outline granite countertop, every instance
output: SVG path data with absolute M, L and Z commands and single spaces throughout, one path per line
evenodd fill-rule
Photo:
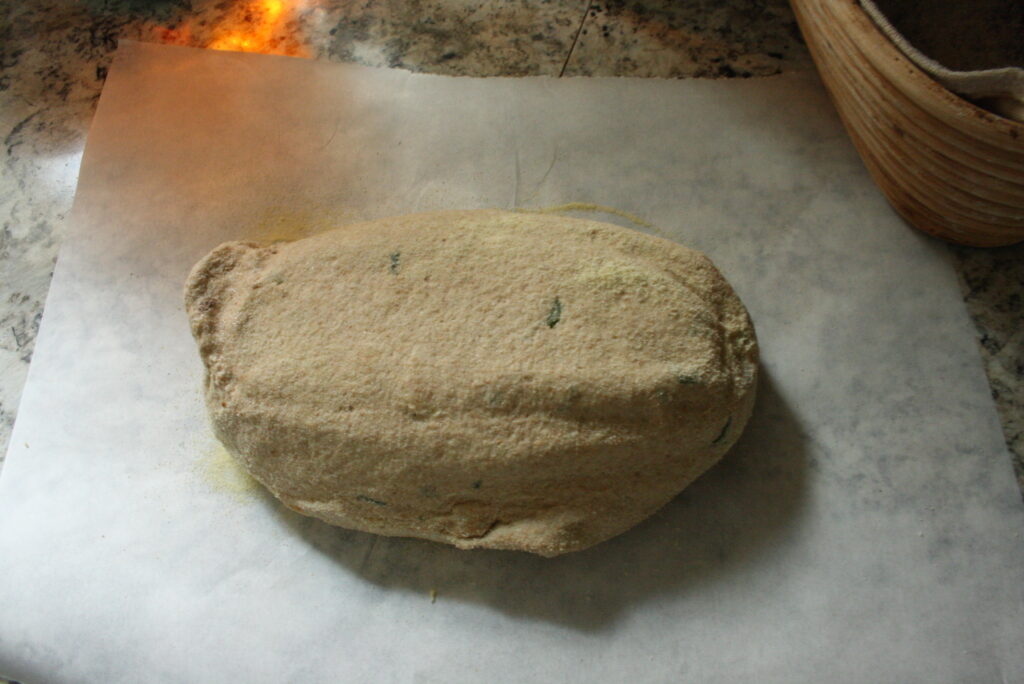
M 32 3 L 0 2 L 0 128 L 4 137 L 4 169 L 0 181 L 0 429 L 0 466 L 28 369 L 50 279 L 73 195 L 86 133 L 119 37 L 203 47 L 235 48 L 436 73 L 478 76 L 599 76 L 747 78 L 813 68 L 786 0 L 517 0 L 513 2 L 470 3 L 452 0 L 412 0 L 408 2 L 315 0 L 40 0 Z M 1014 247 L 986 250 L 950 247 L 950 263 L 959 273 L 966 306 L 976 325 L 979 347 L 1020 483 L 1024 485 L 1024 243 Z

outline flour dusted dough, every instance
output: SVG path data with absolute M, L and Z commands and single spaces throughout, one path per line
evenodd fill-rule
M 290 508 L 340 526 L 387 535 L 423 537 L 469 548 L 519 549 L 549 556 L 585 548 L 622 532 L 656 511 L 719 459 L 740 435 L 752 409 L 757 373 L 757 343 L 748 314 L 728 284 L 704 255 L 673 243 L 613 225 L 549 215 L 495 211 L 464 211 L 411 215 L 353 225 L 298 241 L 264 246 L 236 241 L 218 246 L 195 266 L 186 285 L 186 308 L 206 371 L 206 398 L 216 435 L 245 468 Z

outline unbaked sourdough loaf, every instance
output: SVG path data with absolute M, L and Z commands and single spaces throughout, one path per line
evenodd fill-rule
M 580 550 L 620 533 L 652 514 L 724 455 L 739 436 L 752 410 L 757 374 L 757 342 L 747 311 L 707 257 L 674 243 L 613 225 L 550 215 L 496 211 L 463 211 L 411 215 L 352 225 L 295 242 L 266 245 L 236 242 L 219 245 L 193 268 L 186 287 L 186 308 L 206 371 L 206 398 L 215 433 L 237 460 L 289 508 L 336 525 L 386 535 L 422 537 L 469 548 L 519 549 L 549 556 Z

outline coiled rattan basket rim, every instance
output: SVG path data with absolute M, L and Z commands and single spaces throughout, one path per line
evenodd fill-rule
M 824 81 L 830 89 L 849 132 L 880 187 L 900 213 L 917 228 L 954 242 L 990 246 L 1011 244 L 1024 239 L 1024 220 L 1013 219 L 1005 226 L 992 226 L 987 230 L 965 226 L 962 231 L 938 230 L 915 222 L 922 214 L 900 205 L 900 197 L 906 192 L 897 178 L 883 184 L 877 176 L 879 169 L 874 159 L 875 150 L 856 134 L 856 129 L 880 123 L 857 119 L 858 112 L 846 112 L 840 102 L 857 85 L 858 79 L 836 72 L 836 63 L 849 66 L 858 60 L 878 74 L 867 79 L 889 86 L 930 121 L 922 122 L 922 129 L 931 127 L 943 134 L 950 149 L 958 145 L 979 163 L 974 170 L 1009 181 L 1014 199 L 1009 208 L 1024 219 L 1024 124 L 991 113 L 945 88 L 917 66 L 886 36 L 856 0 L 790 0 Z M 890 100 L 891 107 L 899 107 L 900 103 Z

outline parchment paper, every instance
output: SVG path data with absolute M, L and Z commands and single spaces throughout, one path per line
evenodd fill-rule
M 870 183 L 817 81 L 809 76 L 739 82 L 445 78 L 289 59 L 124 43 L 112 68 L 88 140 L 75 202 L 0 488 L 0 672 L 32 682 L 904 682 L 1024 682 L 1024 513 L 952 270 L 941 247 L 904 227 Z M 192 263 L 221 240 L 296 235 L 341 221 L 444 207 L 546 207 L 570 202 L 598 203 L 630 213 L 713 257 L 747 304 L 759 331 L 766 374 L 755 416 L 735 451 L 653 519 L 625 535 L 582 553 L 550 560 L 508 552 L 462 552 L 437 544 L 347 532 L 290 513 L 231 473 L 209 433 L 200 399 L 201 367 L 182 309 L 182 283 Z M 590 214 L 626 225 L 624 217 Z

